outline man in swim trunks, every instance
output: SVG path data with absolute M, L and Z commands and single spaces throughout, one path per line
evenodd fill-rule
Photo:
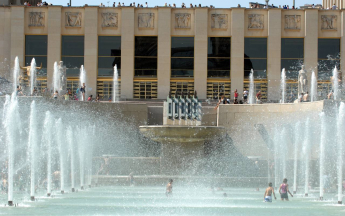
M 173 181 L 174 180 L 170 179 L 169 182 L 166 187 L 166 196 L 168 197 L 172 196 L 172 185 Z
M 272 194 L 274 195 L 275 201 L 276 199 L 276 198 L 273 187 L 272 188 L 272 184 L 270 181 L 269 186 L 266 190 L 264 194 L 264 201 L 267 202 L 272 202 Z
M 284 201 L 284 199 L 287 201 L 289 201 L 288 196 L 288 192 L 291 196 L 292 198 L 293 196 L 289 190 L 287 182 L 287 180 L 285 177 L 283 180 L 283 183 L 280 185 L 279 192 L 281 196 L 281 200 Z

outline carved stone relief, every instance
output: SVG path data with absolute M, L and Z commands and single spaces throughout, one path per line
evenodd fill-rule
M 337 15 L 321 15 L 321 29 L 324 30 L 337 30 Z
M 249 14 L 248 17 L 248 29 L 264 29 L 264 15 L 260 14 Z
M 186 29 L 191 28 L 191 14 L 187 13 L 179 13 L 175 14 L 175 28 L 179 28 Z
M 82 16 L 81 12 L 66 12 L 65 15 L 66 22 L 65 26 L 68 27 L 81 27 L 81 24 Z
M 118 15 L 119 14 L 115 13 L 106 12 L 101 14 L 102 18 L 102 27 L 118 27 Z
M 152 13 L 139 13 L 138 16 L 138 27 L 141 28 L 154 28 L 154 20 L 155 16 L 154 15 L 156 14 Z
M 214 29 L 222 29 L 226 30 L 228 27 L 228 15 L 226 14 L 212 14 L 211 17 L 211 28 Z
M 298 30 L 302 29 L 301 28 L 301 15 L 285 15 L 285 29 Z
M 32 27 L 41 27 L 45 26 L 45 13 L 43 12 L 29 12 L 29 26 Z

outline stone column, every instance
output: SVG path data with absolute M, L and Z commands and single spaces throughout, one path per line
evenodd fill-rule
M 10 59 L 11 61 L 11 7 L 1 7 L 0 10 L 0 21 L 1 19 L 0 25 L 0 29 L 4 29 L 0 33 L 0 62 L 3 62 L 2 66 L 0 69 L 0 73 L 2 77 L 6 77 L 9 69 L 8 69 L 11 64 Z
M 267 69 L 268 91 L 268 100 L 280 100 L 280 79 L 281 73 L 280 75 L 281 65 L 281 28 L 283 28 L 281 25 L 281 9 L 270 9 L 268 12 L 268 27 L 267 50 Z
M 337 20 L 341 23 L 341 41 L 341 45 L 340 52 L 341 56 L 345 56 L 345 11 L 342 11 L 341 14 L 340 19 Z M 341 72 L 342 70 L 342 81 L 344 84 L 345 76 L 345 57 L 341 57 L 340 61 L 340 65 L 342 65 Z
M 231 39 L 231 73 L 230 78 L 231 76 L 231 92 L 230 94 L 232 99 L 234 97 L 232 93 L 237 89 L 239 93 L 239 98 L 241 98 L 243 92 L 244 70 L 244 28 L 248 26 L 244 26 L 244 8 L 232 8 L 231 19 L 232 36 Z
M 10 46 L 11 52 L 11 69 L 14 64 L 15 57 L 18 56 L 20 66 L 24 66 L 25 44 L 24 20 L 24 6 L 11 6 L 11 19 L 10 23 L 11 29 L 11 48 Z
M 170 22 L 171 16 L 171 7 L 159 7 L 158 10 L 158 24 L 158 63 L 157 67 L 158 91 L 158 99 L 164 99 L 168 96 L 170 88 L 170 81 L 171 73 L 170 75 L 171 67 L 170 69 L 171 53 L 171 20 Z
M 52 89 L 53 87 L 53 78 L 54 66 L 54 62 L 59 62 L 61 59 L 61 8 L 63 8 L 59 6 L 55 6 L 53 7 L 48 7 L 48 19 L 47 23 L 48 27 L 48 31 L 47 58 L 47 85 L 48 89 Z
M 121 14 L 122 14 L 121 21 L 122 22 L 121 27 L 121 97 L 125 97 L 129 99 L 133 98 L 133 88 L 134 66 L 134 27 L 135 29 L 134 22 L 135 15 L 134 12 L 134 7 L 123 7 Z
M 85 31 L 84 40 L 84 67 L 86 71 L 87 82 L 86 87 L 87 85 L 87 92 L 86 99 L 91 93 L 96 98 L 97 82 L 98 70 L 97 66 L 98 58 L 98 36 L 97 32 L 98 22 L 98 7 L 85 7 L 84 24 Z M 90 87 L 92 90 L 88 90 Z
M 305 12 L 305 30 L 304 51 L 304 64 L 307 71 L 308 81 L 308 88 L 309 90 L 309 85 L 311 81 L 311 77 L 312 71 L 313 69 L 315 72 L 316 77 L 317 77 L 317 73 L 318 53 L 318 9 L 306 9 Z
M 195 28 L 194 51 L 194 87 L 195 91 L 197 91 L 199 99 L 207 99 L 207 62 L 208 34 L 208 8 L 195 8 Z

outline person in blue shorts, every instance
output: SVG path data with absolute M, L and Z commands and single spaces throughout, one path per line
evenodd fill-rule
M 266 190 L 264 194 L 264 201 L 267 202 L 272 202 L 272 194 L 274 195 L 275 201 L 276 199 L 276 198 L 273 187 L 272 188 L 272 184 L 270 181 L 269 186 Z

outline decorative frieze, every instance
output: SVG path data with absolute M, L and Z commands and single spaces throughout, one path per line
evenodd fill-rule
M 118 15 L 117 13 L 105 12 L 107 13 L 103 13 L 101 14 L 102 20 L 102 27 L 106 28 L 107 27 L 118 27 Z
M 66 19 L 65 27 L 81 27 L 82 23 L 82 13 L 80 12 L 65 12 L 65 21 Z
M 175 28 L 180 29 L 187 29 L 191 28 L 191 14 L 187 13 L 176 13 L 175 16 Z
M 324 30 L 337 30 L 337 15 L 321 15 L 321 29 Z
M 249 14 L 248 17 L 248 29 L 252 29 L 256 30 L 257 29 L 259 30 L 264 29 L 264 15 L 260 14 Z
M 43 12 L 29 12 L 29 27 L 44 27 L 45 25 L 45 13 Z
M 228 15 L 226 14 L 212 14 L 211 17 L 211 28 L 213 29 L 226 30 L 228 27 Z
M 301 28 L 301 15 L 285 15 L 285 26 L 284 28 L 288 30 L 300 30 Z
M 138 27 L 141 28 L 154 28 L 154 22 L 155 14 L 153 13 L 139 13 L 138 16 Z

